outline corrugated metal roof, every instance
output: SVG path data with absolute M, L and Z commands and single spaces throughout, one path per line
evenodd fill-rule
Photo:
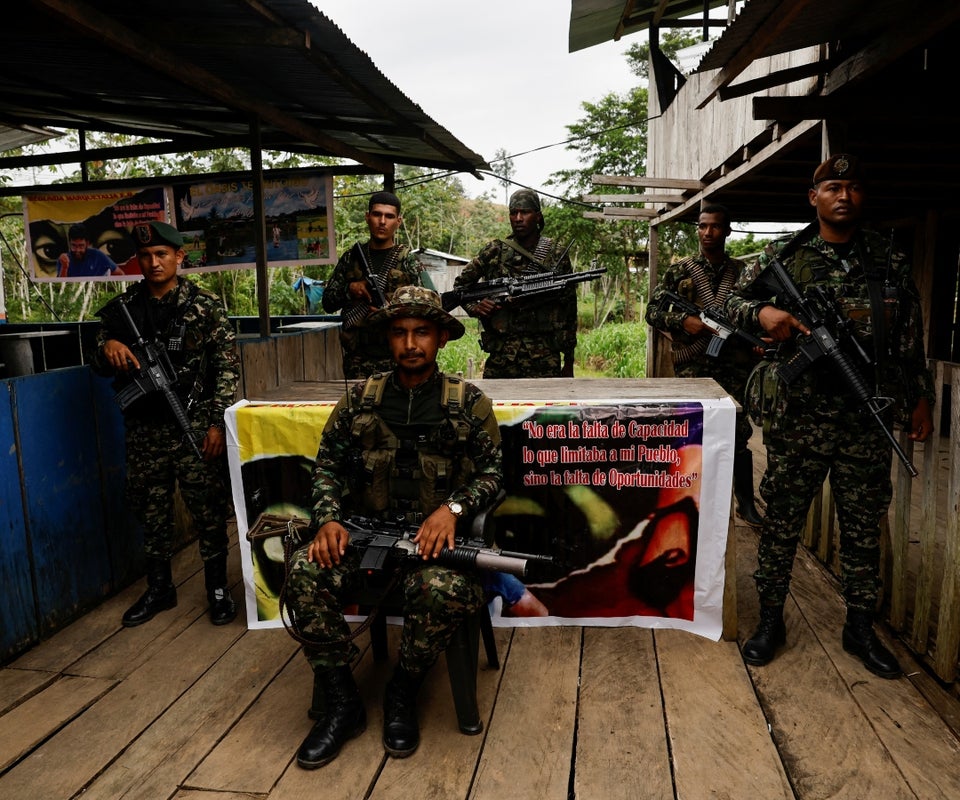
M 92 130 L 171 140 L 180 152 L 250 144 L 251 120 L 258 117 L 263 148 L 349 158 L 381 171 L 396 163 L 470 171 L 488 167 L 484 160 L 423 112 L 378 70 L 369 56 L 354 45 L 332 21 L 305 0 L 91 0 L 21 0 L 0 29 L 0 122 L 8 125 Z
M 904 0 L 749 0 L 733 22 L 716 41 L 697 67 L 697 72 L 724 67 L 735 54 L 769 29 L 776 27 L 776 33 L 763 43 L 762 49 L 755 54 L 755 58 L 767 57 L 818 44 L 845 40 L 849 42 L 872 37 L 888 29 L 891 20 L 897 17 L 906 5 Z
M 617 42 L 622 36 L 645 30 L 653 24 L 660 24 L 664 27 L 670 27 L 670 21 L 703 13 L 704 0 L 589 0 L 571 0 L 571 10 L 568 47 L 570 53 L 612 40 Z M 729 0 L 709 0 L 708 7 L 713 8 L 727 5 Z

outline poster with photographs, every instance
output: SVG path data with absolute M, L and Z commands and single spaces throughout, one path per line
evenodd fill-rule
M 208 181 L 172 186 L 174 223 L 184 236 L 185 249 L 191 264 L 184 271 L 193 271 L 252 268 L 256 261 L 255 247 L 256 241 L 252 182 L 243 180 Z M 332 175 L 315 173 L 264 178 L 264 195 L 265 234 L 267 265 L 272 267 L 335 263 L 333 230 Z
M 156 220 L 167 221 L 166 190 L 162 185 L 137 190 L 129 189 L 66 190 L 62 191 L 24 194 L 24 218 L 30 274 L 37 281 L 75 281 L 141 279 L 141 274 L 129 232 L 135 224 Z

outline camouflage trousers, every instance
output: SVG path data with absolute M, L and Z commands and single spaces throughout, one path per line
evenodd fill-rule
M 484 364 L 483 377 L 489 379 L 551 378 L 561 376 L 561 354 L 549 346 L 542 337 L 499 336 L 495 340 L 486 333 L 483 339 L 484 349 L 488 349 L 489 354 Z
M 315 671 L 350 664 L 359 654 L 358 647 L 349 639 L 350 629 L 344 618 L 344 607 L 355 600 L 365 578 L 359 569 L 361 553 L 350 547 L 339 565 L 322 569 L 307 560 L 305 546 L 294 554 L 286 586 L 286 602 L 294 627 L 301 635 L 317 644 L 303 647 L 305 655 Z M 400 580 L 404 601 L 399 664 L 410 673 L 419 674 L 430 668 L 447 646 L 453 634 L 464 618 L 478 609 L 483 601 L 481 584 L 477 576 L 434 565 L 404 569 Z
M 762 604 L 781 605 L 786 601 L 795 552 L 811 501 L 828 475 L 836 504 L 840 535 L 839 546 L 842 592 L 848 608 L 875 611 L 880 588 L 880 521 L 891 501 L 891 446 L 871 417 L 853 410 L 822 413 L 805 410 L 801 413 L 787 413 L 777 431 L 766 436 L 767 468 L 760 485 L 760 493 L 767 505 L 758 551 L 758 568 L 754 575 Z
M 144 547 L 147 557 L 167 560 L 172 557 L 175 546 L 173 511 L 175 490 L 178 486 L 183 501 L 190 513 L 199 541 L 200 554 L 204 561 L 226 553 L 228 548 L 227 521 L 230 511 L 226 457 L 210 462 L 200 461 L 188 446 L 183 443 L 179 427 L 173 424 L 153 424 L 128 418 L 125 431 L 127 472 L 126 496 L 129 507 L 144 530 Z

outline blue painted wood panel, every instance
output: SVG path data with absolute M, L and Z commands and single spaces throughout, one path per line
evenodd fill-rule
M 0 604 L 0 659 L 21 651 L 39 638 L 39 629 L 36 618 L 29 546 L 25 526 L 14 431 L 14 421 L 10 386 L 10 382 L 0 382 L 0 482 L 0 590 L 2 597 Z
M 89 371 L 85 366 L 42 373 L 12 380 L 14 416 L 19 435 L 27 528 L 33 556 L 34 575 L 41 633 L 54 629 L 105 594 L 111 587 L 110 557 L 105 530 L 96 426 Z
M 126 477 L 124 422 L 109 379 L 98 377 L 90 370 L 91 391 L 96 415 L 99 447 L 105 529 L 110 560 L 113 588 L 118 589 L 124 587 L 143 574 L 144 559 L 142 529 L 126 505 L 124 489 Z

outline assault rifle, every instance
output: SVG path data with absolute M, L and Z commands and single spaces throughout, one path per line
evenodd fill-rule
M 140 363 L 140 367 L 132 376 L 132 382 L 117 393 L 115 398 L 122 411 L 138 399 L 157 390 L 162 392 L 186 440 L 199 460 L 203 458 L 196 441 L 197 434 L 192 427 L 179 397 L 173 388 L 177 381 L 176 372 L 169 358 L 166 348 L 144 340 L 131 315 L 124 300 L 120 300 L 119 304 L 126 323 L 135 341 L 132 347 Z
M 412 540 L 419 528 L 418 524 L 386 521 L 356 515 L 345 518 L 342 523 L 351 535 L 350 546 L 364 549 L 360 568 L 370 573 L 381 572 L 387 565 L 405 561 L 423 562 L 417 552 L 417 546 Z M 528 577 L 533 570 L 553 567 L 555 563 L 551 557 L 507 551 L 496 548 L 488 548 L 482 540 L 459 539 L 453 550 L 444 548 L 432 563 L 464 570 L 475 569 L 503 572 L 523 578 Z
M 718 357 L 726 341 L 731 337 L 741 341 L 754 349 L 758 349 L 766 355 L 771 355 L 773 349 L 769 343 L 735 326 L 719 311 L 713 307 L 700 307 L 684 298 L 680 295 L 669 290 L 662 290 L 660 294 L 669 300 L 671 306 L 675 307 L 687 314 L 698 317 L 705 326 L 712 334 L 705 353 L 711 357 Z
M 444 310 L 449 311 L 459 306 L 487 299 L 498 301 L 507 301 L 520 298 L 557 292 L 569 285 L 596 279 L 608 271 L 603 267 L 579 272 L 557 274 L 550 271 L 526 274 L 513 277 L 496 278 L 480 282 L 472 286 L 448 291 L 441 294 L 441 300 Z
M 849 330 L 850 322 L 839 315 L 834 301 L 821 286 L 806 287 L 806 295 L 802 294 L 777 257 L 773 255 L 758 281 L 776 294 L 784 297 L 788 308 L 794 316 L 810 330 L 810 335 L 796 336 L 797 353 L 777 365 L 776 373 L 788 386 L 811 365 L 823 358 L 827 359 L 847 390 L 875 420 L 890 442 L 894 451 L 913 478 L 919 473 L 879 415 L 893 403 L 893 399 L 872 394 L 863 375 L 831 330 L 835 330 L 862 363 L 868 367 L 873 366 L 873 361 Z
M 359 243 L 355 243 L 352 248 L 359 256 L 362 275 L 370 290 L 375 305 L 378 309 L 386 306 L 387 302 L 382 288 L 371 271 L 362 247 Z M 349 305 L 341 315 L 343 329 L 353 328 L 360 324 L 370 312 L 368 303 L 362 301 Z

